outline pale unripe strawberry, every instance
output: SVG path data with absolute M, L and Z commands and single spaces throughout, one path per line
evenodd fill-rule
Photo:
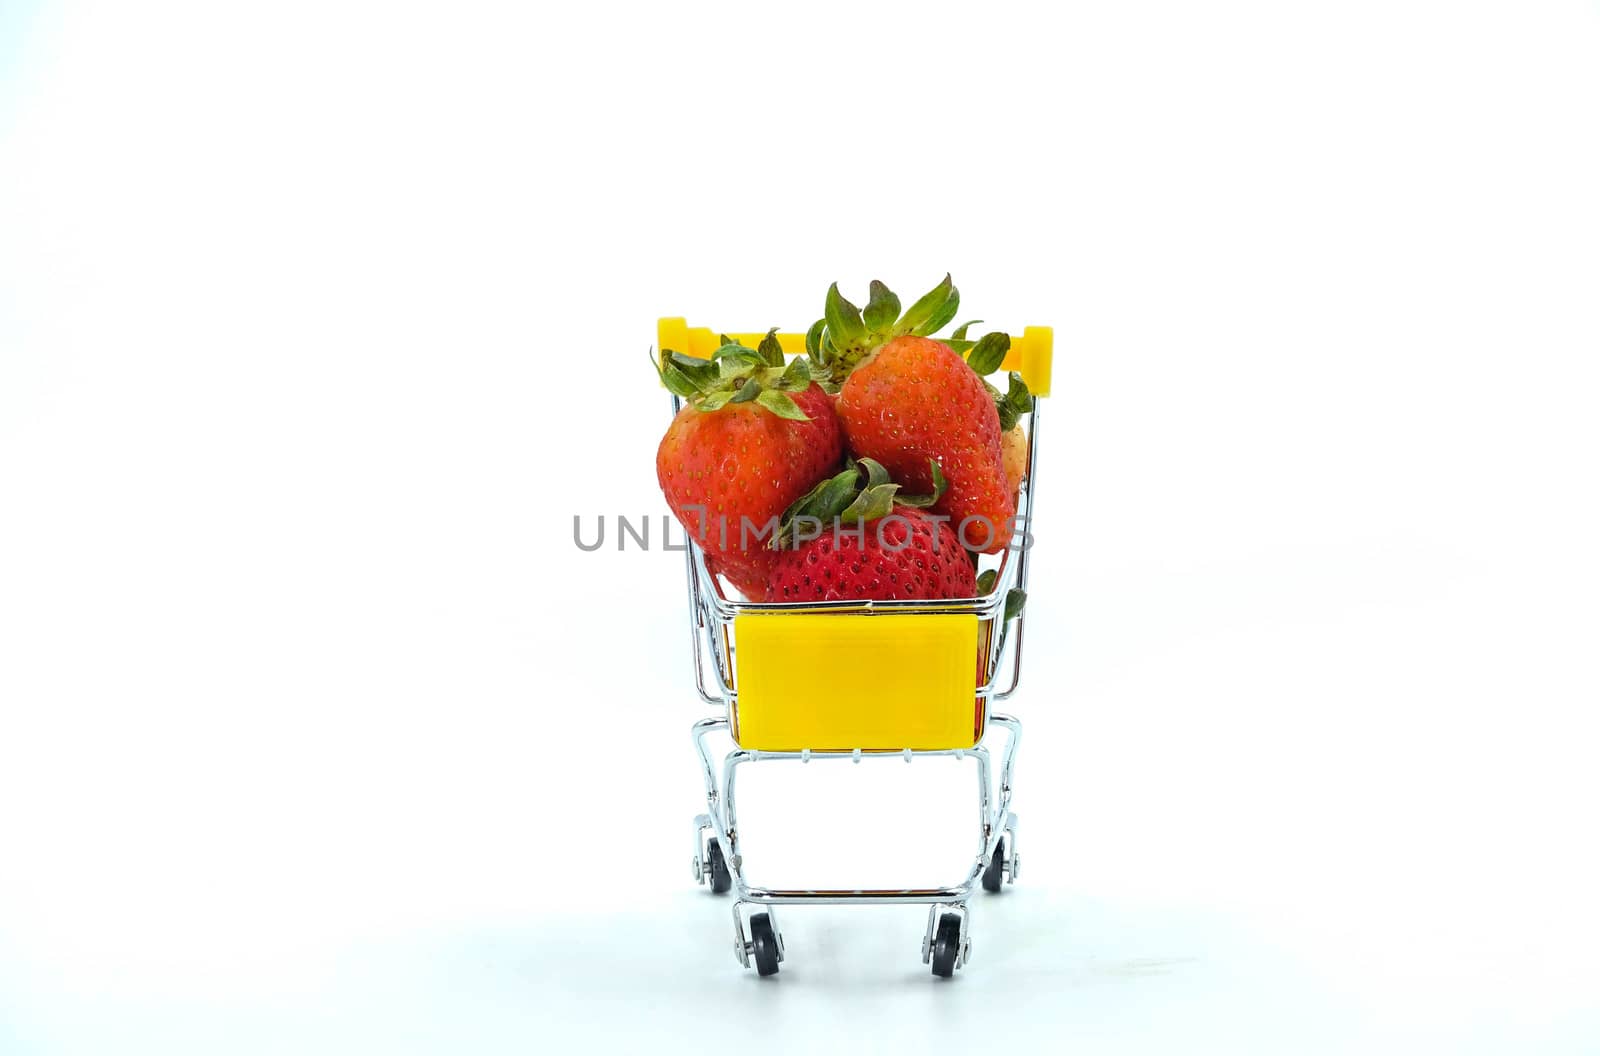
M 1002 457 L 1008 490 L 1015 500 L 1027 467 L 1029 441 L 1022 426 L 1018 425 L 1001 434 Z

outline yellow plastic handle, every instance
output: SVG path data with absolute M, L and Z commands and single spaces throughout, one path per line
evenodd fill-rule
M 1019 372 L 1032 393 L 1041 397 L 1050 395 L 1053 343 L 1053 328 L 1029 326 L 1020 336 L 1012 335 L 1010 349 L 1000 369 Z M 765 337 L 764 333 L 714 331 L 705 327 L 689 327 L 683 317 L 663 317 L 658 320 L 657 348 L 708 359 L 720 344 L 719 338 L 722 332 L 753 349 Z M 793 355 L 805 352 L 805 335 L 798 333 L 778 333 L 778 338 L 784 353 Z

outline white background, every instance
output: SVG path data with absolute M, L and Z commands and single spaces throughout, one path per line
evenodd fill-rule
M 1600 310 L 1600 8 L 1591 2 L 759 5 L 81 4 L 11 0 L 0 8 L 0 1053 L 519 1052 L 1013 1045 L 1009 1051 L 1591 1052 L 1600 1046 L 1594 853 Z M 1058 366 L 1046 424 L 1018 792 L 1026 870 L 1014 890 L 975 904 L 973 965 L 948 985 L 924 974 L 918 910 L 792 910 L 783 975 L 765 983 L 735 965 L 726 903 L 689 884 L 689 817 L 702 807 L 686 731 L 693 717 L 678 555 L 575 549 L 572 518 L 663 513 L 652 466 L 666 402 L 644 363 L 658 314 L 724 328 L 805 327 L 830 280 L 919 292 L 950 269 L 972 314 L 1003 328 L 1054 324 Z M 776 771 L 750 781 L 745 822 L 754 877 L 958 874 L 972 823 L 965 775 L 897 764 Z

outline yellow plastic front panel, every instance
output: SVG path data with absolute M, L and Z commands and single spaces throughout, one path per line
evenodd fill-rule
M 746 614 L 735 618 L 737 714 L 736 739 L 742 747 L 769 751 L 933 749 L 972 747 L 976 737 L 977 616 L 969 614 L 888 614 L 884 615 Z

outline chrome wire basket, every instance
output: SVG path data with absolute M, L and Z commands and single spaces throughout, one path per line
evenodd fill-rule
M 983 559 L 995 569 L 992 586 L 979 597 L 933 601 L 752 602 L 739 599 L 710 571 L 704 551 L 690 537 L 685 556 L 691 651 L 696 689 L 715 713 L 692 723 L 692 736 L 705 784 L 706 810 L 694 818 L 693 876 L 717 894 L 733 893 L 734 948 L 739 964 L 773 976 L 784 959 L 784 942 L 775 917 L 779 905 L 925 904 L 930 906 L 920 952 L 936 976 L 950 977 L 970 959 L 972 948 L 967 903 L 978 885 L 997 893 L 1020 874 L 1016 814 L 1010 810 L 1021 722 L 989 707 L 1012 696 L 1020 681 L 1026 610 L 1016 603 L 1026 597 L 1037 481 L 1041 395 L 1048 392 L 1050 331 L 1029 327 L 1035 376 L 1030 411 L 1023 417 L 1028 439 L 1026 467 L 1018 492 L 1012 544 L 997 557 Z M 980 824 L 975 852 L 959 882 L 942 886 L 883 889 L 812 889 L 751 886 L 746 877 L 737 817 L 736 780 L 741 764 L 779 760 L 852 760 L 890 757 L 909 763 L 924 757 L 972 758 L 976 762 Z M 864 700 L 860 681 L 851 678 L 851 657 L 888 669 L 920 672 L 897 680 L 889 699 Z M 992 725 L 1007 731 L 996 787 L 987 739 Z M 715 732 L 732 740 L 719 768 L 706 739 Z M 844 670 L 807 661 L 821 650 L 846 659 Z

